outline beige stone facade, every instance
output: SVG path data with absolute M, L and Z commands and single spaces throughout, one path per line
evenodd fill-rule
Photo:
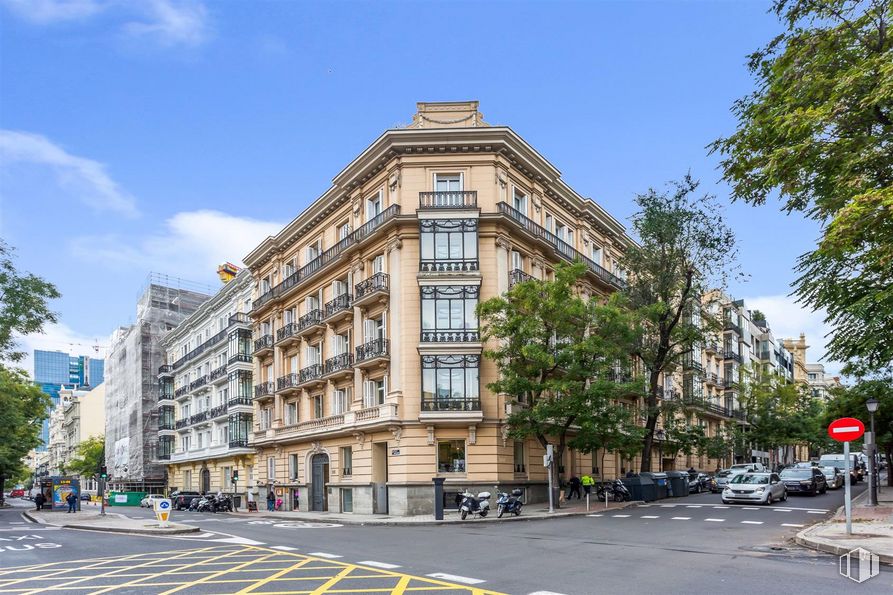
M 257 449 L 257 483 L 261 500 L 273 488 L 288 508 L 410 515 L 432 511 L 432 477 L 446 477 L 447 505 L 458 489 L 520 486 L 532 502 L 546 496 L 541 446 L 530 441 L 517 443 L 506 436 L 505 419 L 513 404 L 485 387 L 496 378 L 495 364 L 483 358 L 475 307 L 479 301 L 504 293 L 514 281 L 527 277 L 546 278 L 557 261 L 583 259 L 589 266 L 585 292 L 603 296 L 623 284 L 615 263 L 629 241 L 622 226 L 592 200 L 582 197 L 561 180 L 559 171 L 509 128 L 486 126 L 475 102 L 420 104 L 409 128 L 388 130 L 334 178 L 332 187 L 274 237 L 268 238 L 244 259 L 258 282 L 251 317 L 254 324 L 255 426 L 251 442 Z M 569 451 L 561 464 L 565 475 L 593 471 L 592 457 Z M 605 475 L 615 476 L 621 463 L 612 455 L 606 462 Z

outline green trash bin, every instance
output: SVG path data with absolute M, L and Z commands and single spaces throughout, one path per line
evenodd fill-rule
M 141 501 L 147 494 L 147 492 L 110 492 L 108 498 L 108 504 L 111 506 L 131 506 L 138 507 Z

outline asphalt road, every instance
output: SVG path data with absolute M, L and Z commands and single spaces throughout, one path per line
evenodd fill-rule
M 215 564 L 230 564 L 234 569 L 215 572 L 256 573 L 310 572 L 356 581 L 355 585 L 331 584 L 332 590 L 393 589 L 409 588 L 416 592 L 464 592 L 589 594 L 610 591 L 637 593 L 714 593 L 721 591 L 816 593 L 890 593 L 893 589 L 893 573 L 889 570 L 859 586 L 838 575 L 838 558 L 795 547 L 789 539 L 802 527 L 828 517 L 843 503 L 842 489 L 815 498 L 791 496 L 786 503 L 772 506 L 722 505 L 719 495 L 703 494 L 617 511 L 543 521 L 408 527 L 311 524 L 246 515 L 179 513 L 175 520 L 200 525 L 203 533 L 186 537 L 148 537 L 45 528 L 25 523 L 17 511 L 0 511 L 0 552 L 0 568 L 87 559 L 114 558 L 90 562 L 104 572 L 95 585 L 111 592 L 163 592 L 167 588 L 190 592 L 235 592 L 247 586 L 243 574 L 227 574 L 215 585 L 175 581 L 206 580 Z M 160 576 L 126 579 L 118 576 L 128 566 L 161 566 Z M 268 592 L 273 584 L 281 592 L 300 591 L 290 583 L 266 583 L 256 589 Z M 29 570 L 36 577 L 67 572 L 52 566 Z M 93 583 L 81 583 L 55 592 L 85 593 Z M 148 517 L 151 511 L 125 508 L 127 516 Z M 307 577 L 289 579 L 287 573 L 275 581 L 308 581 Z M 27 582 L 6 587 L 0 573 L 0 593 Z M 120 570 L 103 571 L 110 563 Z M 853 492 L 865 490 L 862 483 Z

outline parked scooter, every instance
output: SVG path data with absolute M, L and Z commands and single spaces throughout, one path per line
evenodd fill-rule
M 479 492 L 476 497 L 471 493 L 467 491 L 462 495 L 462 500 L 459 506 L 460 518 L 464 521 L 469 513 L 475 516 L 486 517 L 489 512 L 489 499 L 491 496 L 490 492 Z
M 232 500 L 229 496 L 224 494 L 219 494 L 214 500 L 212 507 L 212 512 L 232 512 L 233 510 Z
M 600 500 L 605 500 L 606 496 L 616 502 L 631 501 L 631 494 L 629 491 L 620 479 L 615 479 L 613 482 L 599 485 L 597 492 L 597 498 Z
M 198 502 L 196 509 L 197 512 L 208 512 L 212 510 L 211 499 L 207 496 L 203 496 Z
M 204 500 L 206 500 L 206 496 L 202 495 L 204 496 L 194 498 L 191 500 L 187 509 L 188 511 L 193 512 L 198 511 L 199 504 Z
M 522 490 L 518 489 L 514 489 L 510 495 L 504 492 L 500 493 L 497 502 L 497 518 L 501 518 L 506 512 L 519 516 L 523 505 L 519 497 L 522 493 Z

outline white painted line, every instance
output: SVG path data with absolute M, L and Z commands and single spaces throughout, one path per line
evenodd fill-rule
M 740 509 L 747 510 L 760 510 L 760 508 L 756 507 L 743 507 Z
M 209 540 L 218 543 L 228 543 L 244 545 L 265 545 L 265 542 L 262 542 L 236 536 L 222 539 Z
M 730 507 L 728 506 L 714 506 L 711 508 L 716 509 L 727 509 Z
M 615 514 L 611 516 L 614 518 L 627 518 L 631 516 L 627 514 L 626 514 Z
M 782 525 L 780 526 L 792 527 L 801 528 L 805 526 L 802 524 L 782 523 Z
M 341 558 L 344 556 L 327 553 L 321 552 L 311 552 L 306 555 L 313 556 L 322 558 L 331 559 Z
M 755 525 L 763 524 L 763 522 L 761 521 L 741 521 L 742 524 L 757 524 Z
M 690 517 L 672 517 L 672 520 L 689 520 L 692 518 Z
M 27 524 L 26 522 L 22 521 L 12 521 L 8 524 L 15 525 L 20 525 Z
M 844 426 L 840 427 L 836 427 L 831 429 L 831 433 L 836 433 L 857 432 L 861 429 L 857 426 Z
M 709 522 L 724 522 L 725 520 L 726 519 L 709 518 L 705 518 L 704 521 Z
M 814 510 L 810 510 L 806 512 L 810 514 L 825 514 L 825 512 L 823 511 Z
M 361 561 L 357 563 L 360 564 L 389 570 L 398 568 L 402 567 L 399 565 L 386 563 L 382 562 L 372 561 Z
M 286 551 L 295 551 L 298 549 L 297 548 L 289 546 L 271 546 L 271 549 L 274 549 Z
M 700 508 L 703 506 L 701 505 L 686 505 L 686 508 Z
M 640 518 L 645 519 L 656 519 L 660 517 L 657 515 L 645 515 L 640 517 Z
M 537 591 L 535 592 L 530 593 L 527 595 L 563 595 L 563 594 L 555 592 L 547 591 Z
M 793 512 L 793 510 L 791 509 L 779 508 L 775 508 L 772 510 L 779 512 Z
M 591 514 L 586 516 L 590 517 L 602 517 L 605 515 L 601 514 Z
M 479 584 L 485 582 L 484 580 L 443 573 L 433 573 L 425 575 L 429 577 L 462 583 L 467 584 Z
M 662 504 L 661 507 L 666 508 L 671 508 L 676 506 L 676 504 Z

